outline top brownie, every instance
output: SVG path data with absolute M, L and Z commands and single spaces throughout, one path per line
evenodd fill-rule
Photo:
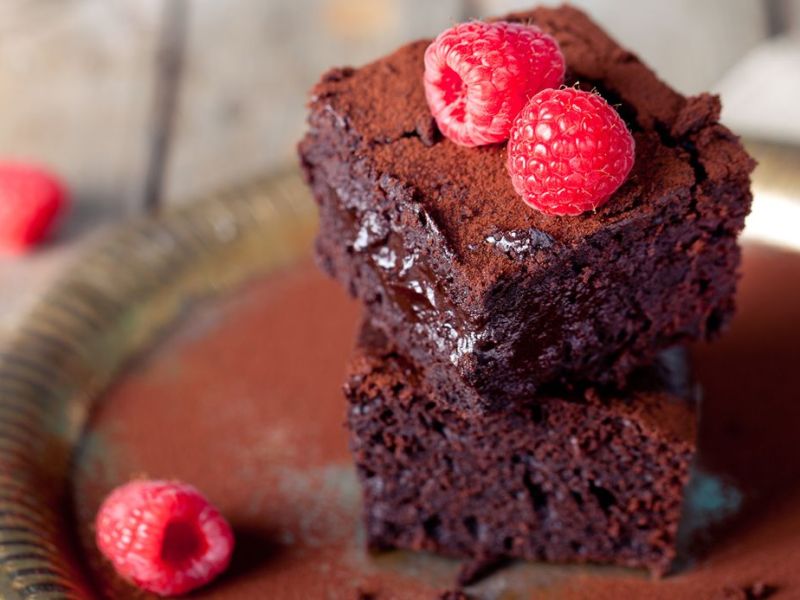
M 366 303 L 374 322 L 388 332 L 406 352 L 429 367 L 430 376 L 455 393 L 464 410 L 483 410 L 528 397 L 545 383 L 566 379 L 622 385 L 634 366 L 650 361 L 665 347 L 715 335 L 731 318 L 740 255 L 736 240 L 750 207 L 749 174 L 754 164 L 733 134 L 719 123 L 719 100 L 710 95 L 685 98 L 661 81 L 636 56 L 619 46 L 581 11 L 568 7 L 511 14 L 504 20 L 531 22 L 558 39 L 567 62 L 567 84 L 595 90 L 616 107 L 632 131 L 636 146 L 635 164 L 627 181 L 602 208 L 577 217 L 551 217 L 527 207 L 514 192 L 507 172 L 505 144 L 466 149 L 440 136 L 425 100 L 422 81 L 425 40 L 406 45 L 389 56 L 358 69 L 333 69 L 313 88 L 308 133 L 299 146 L 302 165 L 320 208 L 321 228 L 316 247 L 321 265 Z

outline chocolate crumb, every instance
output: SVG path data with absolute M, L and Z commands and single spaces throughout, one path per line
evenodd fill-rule
M 457 582 L 459 586 L 468 586 L 490 575 L 498 569 L 507 564 L 508 560 L 500 557 L 479 556 L 462 564 L 457 576 Z
M 444 591 L 439 595 L 437 600 L 470 600 L 470 597 L 466 593 L 461 590 L 455 589 L 457 590 L 448 590 Z
M 422 114 L 417 120 L 415 130 L 420 140 L 424 146 L 429 147 L 433 146 L 440 138 L 440 133 L 434 118 L 430 115 L 426 115 Z
M 751 584 L 725 586 L 717 597 L 720 600 L 765 600 L 773 596 L 778 590 L 778 586 L 761 581 L 758 581 Z
M 747 600 L 746 592 L 742 588 L 733 586 L 725 586 L 715 600 Z
M 349 78 L 356 72 L 352 67 L 335 67 L 323 74 L 321 83 L 326 83 L 339 82 Z
M 773 596 L 778 590 L 778 586 L 766 583 L 762 581 L 757 581 L 747 588 L 746 592 L 748 600 L 764 600 Z

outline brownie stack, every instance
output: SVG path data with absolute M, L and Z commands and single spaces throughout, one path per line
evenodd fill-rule
M 719 123 L 719 101 L 713 96 L 682 97 L 575 8 L 563 7 L 508 15 L 504 20 L 534 23 L 559 41 L 567 63 L 567 84 L 596 90 L 620 111 L 636 141 L 636 163 L 626 183 L 598 211 L 577 217 L 551 217 L 525 207 L 510 185 L 504 145 L 465 149 L 440 137 L 425 100 L 422 81 L 425 41 L 415 42 L 363 68 L 331 70 L 313 90 L 308 133 L 300 145 L 301 163 L 319 206 L 321 223 L 316 249 L 320 265 L 366 305 L 365 319 L 346 382 L 352 447 L 364 491 L 367 534 L 371 547 L 423 549 L 455 556 L 491 559 L 504 557 L 615 563 L 665 572 L 673 559 L 685 487 L 695 450 L 696 408 L 683 353 L 668 348 L 719 334 L 732 315 L 740 254 L 736 239 L 750 206 L 749 177 L 753 164 L 735 136 Z

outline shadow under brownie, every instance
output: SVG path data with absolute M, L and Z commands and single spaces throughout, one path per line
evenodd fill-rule
M 750 206 L 749 173 L 753 164 L 735 136 L 718 123 L 719 100 L 707 95 L 686 99 L 662 82 L 632 54 L 620 47 L 580 11 L 564 6 L 557 9 L 542 8 L 508 18 L 533 22 L 559 40 L 566 58 L 568 84 L 596 90 L 616 106 L 632 130 L 637 146 L 636 163 L 629 179 L 604 207 L 580 217 L 554 218 L 526 208 L 513 191 L 505 165 L 505 145 L 462 148 L 439 136 L 424 98 L 422 56 L 428 41 L 415 42 L 364 68 L 333 70 L 316 86 L 311 104 L 310 131 L 300 146 L 302 164 L 320 207 L 321 227 L 317 247 L 320 264 L 366 304 L 374 321 L 417 360 L 426 364 L 443 389 L 460 390 L 460 412 L 495 410 L 514 400 L 528 398 L 544 384 L 562 379 L 621 384 L 637 365 L 651 361 L 660 350 L 685 341 L 712 337 L 724 327 L 732 314 L 739 255 L 736 239 Z

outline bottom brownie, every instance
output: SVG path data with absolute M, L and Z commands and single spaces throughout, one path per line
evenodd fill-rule
M 586 390 L 578 397 L 550 396 L 528 406 L 475 419 L 465 418 L 445 408 L 425 385 L 417 367 L 393 349 L 382 334 L 365 325 L 344 387 L 348 398 L 352 449 L 363 488 L 367 536 L 372 549 L 405 548 L 473 558 L 520 558 L 564 562 L 596 562 L 648 568 L 659 574 L 667 571 L 676 553 L 676 538 L 690 465 L 695 452 L 696 407 L 679 364 L 684 359 L 673 356 L 640 372 L 624 398 Z

